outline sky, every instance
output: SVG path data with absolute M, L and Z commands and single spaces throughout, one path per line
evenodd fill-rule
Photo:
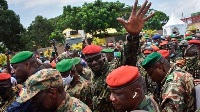
M 30 24 L 34 20 L 37 15 L 40 15 L 48 19 L 56 17 L 62 14 L 63 10 L 63 6 L 71 5 L 72 6 L 81 6 L 86 2 L 93 2 L 96 0 L 7 0 L 9 9 L 14 11 L 16 14 L 20 16 L 20 21 L 26 29 Z M 200 0 L 149 0 L 152 4 L 151 8 L 161 11 L 165 13 L 169 16 L 170 16 L 172 11 L 174 10 L 174 12 L 180 19 L 183 12 L 183 18 L 187 17 L 191 17 L 189 16 L 193 13 L 200 12 Z M 127 5 L 132 5 L 134 4 L 134 0 L 119 0 L 121 2 L 126 4 Z M 115 2 L 118 0 L 102 0 L 102 1 Z M 138 0 L 139 2 L 139 4 L 144 4 L 142 3 L 146 0 Z

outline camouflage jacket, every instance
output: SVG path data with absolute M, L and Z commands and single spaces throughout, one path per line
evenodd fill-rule
M 92 107 L 92 100 L 90 96 L 89 96 L 91 93 L 91 87 L 90 82 L 83 78 L 84 77 L 79 76 L 79 79 L 75 82 L 73 84 L 67 85 L 65 87 L 65 92 L 66 90 L 69 94 L 71 96 L 75 97 L 79 99 L 90 107 Z
M 13 101 L 15 101 L 17 95 L 16 90 L 18 90 L 14 87 L 10 88 L 8 88 L 5 93 L 5 95 L 8 95 L 8 99 L 3 99 L 0 95 L 0 112 L 5 112 L 9 106 L 10 106 Z
M 87 68 L 83 68 L 82 74 L 80 74 L 82 77 L 91 82 L 94 80 L 94 74 L 91 70 Z
M 160 102 L 161 110 L 164 112 L 177 111 L 184 112 L 182 111 L 187 112 L 194 111 L 195 100 L 194 97 L 194 86 L 193 79 L 192 75 L 185 71 L 184 71 L 178 67 L 174 64 L 175 65 L 172 65 L 166 76 L 161 83 L 161 90 L 160 94 L 161 94 Z
M 135 110 L 145 110 L 149 112 L 159 112 L 160 111 L 159 108 L 158 104 L 154 101 L 154 99 L 147 95 L 146 94 L 143 100 L 140 104 L 138 108 Z
M 106 82 L 106 78 L 109 73 L 113 70 L 113 67 L 111 66 L 106 62 L 105 63 L 101 70 L 103 72 L 97 75 L 99 76 L 95 75 L 94 81 L 92 83 L 92 93 L 91 97 L 92 95 L 93 107 L 93 111 L 96 112 L 113 112 L 114 110 L 114 108 L 111 101 L 109 99 L 111 93 L 110 92 Z
M 186 63 L 185 66 L 182 67 L 182 69 L 188 72 L 193 75 L 194 79 L 200 79 L 200 61 L 198 59 L 193 61 L 191 59 L 188 63 L 186 59 Z
M 91 112 L 91 111 L 88 106 L 81 101 L 76 98 L 72 97 L 68 94 L 66 94 L 66 98 L 65 99 L 60 105 L 57 109 L 57 112 Z

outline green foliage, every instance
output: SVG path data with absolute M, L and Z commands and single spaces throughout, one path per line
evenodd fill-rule
M 30 50 L 35 48 L 48 47 L 50 46 L 50 42 L 49 37 L 53 31 L 54 29 L 54 28 L 51 22 L 41 16 L 37 16 L 35 19 L 28 28 L 27 30 L 28 31 L 23 34 L 23 42 L 26 42 L 27 43 L 25 48 Z
M 8 5 L 6 0 L 0 0 L 0 9 L 3 10 L 7 10 L 8 9 Z
M 6 1 L 4 0 L 0 0 L 0 41 L 3 42 L 6 47 L 7 48 L 11 50 L 17 51 L 22 50 L 24 45 L 23 44 L 20 40 L 21 40 L 21 35 L 24 30 L 23 26 L 20 24 L 20 20 L 18 15 L 16 15 L 14 11 L 10 10 L 8 10 L 8 6 Z
M 148 20 L 145 24 L 144 29 L 147 29 L 160 30 L 162 29 L 162 25 L 163 26 L 168 22 L 169 18 L 166 14 L 160 11 L 156 11 L 156 12 L 155 16 L 154 16 Z M 152 13 L 152 11 L 155 11 L 153 10 L 149 12 Z
M 64 43 L 65 39 L 63 33 L 62 35 L 62 31 L 58 30 L 54 30 L 56 31 L 52 32 L 49 38 L 50 40 L 54 39 L 58 42 L 56 43 Z
M 90 33 L 93 35 L 99 32 L 105 31 L 108 28 L 112 28 L 121 29 L 122 27 L 120 23 L 118 22 L 117 22 L 116 18 L 120 16 L 118 12 L 120 12 L 123 8 L 125 4 L 118 1 L 116 2 L 102 2 L 101 0 L 97 0 L 93 3 L 85 3 L 81 6 L 83 7 L 71 7 L 70 5 L 66 6 L 63 7 L 63 14 L 60 16 L 55 18 L 55 22 L 57 19 L 57 26 L 56 28 L 60 30 L 63 30 L 67 28 L 70 28 L 74 30 L 79 30 L 81 29 L 86 31 L 84 32 Z

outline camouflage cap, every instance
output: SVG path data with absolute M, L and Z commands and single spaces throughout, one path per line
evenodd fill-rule
M 186 40 L 182 40 L 179 44 L 179 46 L 188 45 L 188 41 Z
M 16 100 L 21 103 L 24 102 L 25 102 L 33 97 L 38 93 L 43 90 L 50 88 L 62 86 L 63 84 L 62 77 L 60 73 L 55 69 L 43 69 L 30 76 L 25 82 L 25 86 L 26 88 L 21 90 L 19 95 L 20 97 Z
M 27 51 L 23 51 L 19 53 L 18 53 L 12 58 L 10 63 L 13 64 L 19 63 L 24 61 L 28 59 L 32 56 L 33 56 L 33 52 Z
M 71 57 L 65 52 L 61 54 L 56 58 L 57 62 L 59 62 L 64 59 L 70 59 Z

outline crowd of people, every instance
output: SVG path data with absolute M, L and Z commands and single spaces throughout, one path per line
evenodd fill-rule
M 6 63 L 2 65 L 0 76 L 0 112 L 87 112 L 130 112 L 134 111 L 163 112 L 200 112 L 200 31 L 192 35 L 181 35 L 176 32 L 172 32 L 175 34 L 164 37 L 155 34 L 151 39 L 148 35 L 141 36 L 139 35 L 146 21 L 153 16 L 155 13 L 145 16 L 152 4 L 147 2 L 146 0 L 138 11 L 137 8 L 138 0 L 136 0 L 130 17 L 128 21 L 118 18 L 117 19 L 123 26 L 128 33 L 125 41 L 114 42 L 112 41 L 103 46 L 91 45 L 83 44 L 83 48 L 82 51 L 68 51 L 68 47 L 66 47 L 65 51 L 61 54 L 54 53 L 54 55 L 50 60 L 42 55 L 44 54 L 36 54 L 30 51 L 22 51 L 11 57 L 9 52 L 6 52 L 7 59 Z

